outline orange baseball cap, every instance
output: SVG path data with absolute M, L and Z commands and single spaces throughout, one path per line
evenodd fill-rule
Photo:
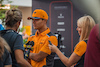
M 32 17 L 28 17 L 28 19 L 41 19 L 39 18 L 44 19 L 48 20 L 48 14 L 46 13 L 47 12 L 41 9 L 36 9 L 35 11 L 34 9 L 34 13 L 33 11 Z

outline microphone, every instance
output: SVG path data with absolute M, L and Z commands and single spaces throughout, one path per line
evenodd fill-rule
M 50 40 L 49 39 L 48 41 L 51 46 L 52 44 Z
M 25 44 L 24 45 L 25 50 L 24 53 L 25 59 L 28 59 L 30 51 L 31 50 L 32 51 L 33 50 L 34 42 L 33 41 L 29 41 Z
M 27 42 L 29 43 L 24 44 L 24 48 L 26 49 L 33 50 L 34 42 L 32 41 Z

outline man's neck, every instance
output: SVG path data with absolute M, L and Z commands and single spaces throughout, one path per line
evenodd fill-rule
M 44 27 L 46 28 L 43 28 L 39 30 L 38 29 L 38 34 L 39 34 L 45 31 L 45 29 L 46 31 L 48 27 Z

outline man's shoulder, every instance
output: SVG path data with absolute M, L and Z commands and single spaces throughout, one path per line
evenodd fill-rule
M 98 32 L 97 31 L 99 30 L 99 26 L 100 24 L 96 24 L 92 29 L 92 31 Z
M 47 33 L 47 37 L 48 35 L 49 37 L 52 36 L 56 36 L 51 32 Z
M 36 34 L 33 34 L 29 36 L 28 39 L 29 40 L 33 39 L 35 35 Z
M 36 36 L 34 35 L 36 34 L 32 34 L 32 35 L 29 36 L 31 37 Z
M 93 37 L 97 36 L 98 37 L 100 36 L 98 36 L 100 32 L 99 30 L 100 30 L 99 28 L 99 24 L 96 24 L 92 29 L 90 33 L 90 37 L 89 35 L 90 38 L 91 36 Z

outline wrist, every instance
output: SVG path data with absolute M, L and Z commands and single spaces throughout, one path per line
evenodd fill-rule
M 55 52 L 56 54 L 59 50 L 57 47 L 55 50 Z

